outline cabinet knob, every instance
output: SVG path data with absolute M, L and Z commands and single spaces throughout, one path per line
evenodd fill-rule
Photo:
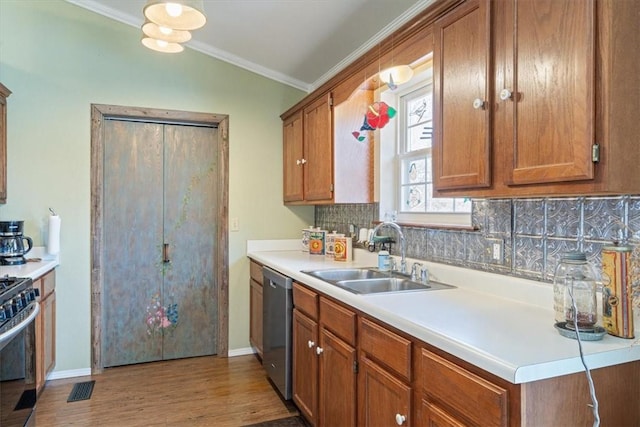
M 300 160 L 296 160 L 296 164 L 299 166 L 302 165 L 302 161 Z
M 473 102 L 473 108 L 477 110 L 478 109 L 484 109 L 485 107 L 485 101 L 479 98 L 476 98 Z
M 319 354 L 323 353 L 323 349 L 320 347 L 316 347 L 316 351 L 317 355 L 321 355 Z
M 406 416 L 402 415 L 398 413 L 395 417 L 395 422 L 396 420 L 397 425 L 403 425 L 406 420 Z
M 308 347 L 311 348 L 315 345 L 315 342 L 314 342 L 310 340 L 308 342 Z
M 499 95 L 501 100 L 505 101 L 512 98 L 512 92 L 508 89 L 503 89 L 500 93 Z
M 302 158 L 304 159 L 301 159 L 301 164 L 303 164 L 303 165 L 307 163 L 306 159 Z

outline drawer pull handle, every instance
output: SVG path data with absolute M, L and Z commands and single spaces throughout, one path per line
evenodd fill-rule
M 400 426 L 403 425 L 406 420 L 406 416 L 402 415 L 398 413 L 395 417 L 396 424 Z

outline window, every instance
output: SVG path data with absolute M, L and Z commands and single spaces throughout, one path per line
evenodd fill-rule
M 433 198 L 432 160 L 433 112 L 433 98 L 431 65 L 430 63 L 410 81 L 393 92 L 388 90 L 380 93 L 380 97 L 390 105 L 394 105 L 398 112 L 398 119 L 394 127 L 382 129 L 380 133 L 380 219 L 396 218 L 399 222 L 418 223 L 470 224 L 471 200 L 464 198 Z

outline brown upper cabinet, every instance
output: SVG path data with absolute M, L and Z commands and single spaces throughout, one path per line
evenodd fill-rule
M 636 55 L 627 55 L 640 41 L 633 16 L 640 14 L 640 3 L 586 0 L 559 1 L 471 0 L 442 17 L 434 24 L 434 90 L 436 125 L 434 145 L 434 181 L 439 196 L 515 197 L 537 195 L 636 193 L 640 190 L 640 153 L 635 135 L 640 133 L 639 121 L 630 113 L 640 107 L 638 88 L 640 72 L 640 61 Z
M 330 94 L 325 94 L 303 109 L 303 157 L 300 164 L 303 169 L 303 178 L 304 200 L 312 202 L 331 200 L 333 191 L 332 168 L 333 170 L 332 159 L 333 146 L 332 135 L 332 99 Z
M 434 26 L 434 131 L 433 158 L 433 177 L 435 186 L 440 189 L 463 188 L 484 188 L 491 184 L 491 165 L 490 161 L 491 139 L 488 98 L 491 88 L 489 84 L 490 65 L 489 58 L 490 41 L 489 12 L 490 3 L 476 0 L 467 2 L 436 22 Z
M 374 201 L 374 132 L 361 130 L 367 109 L 374 101 L 374 93 L 382 85 L 377 76 L 380 71 L 391 66 L 403 64 L 417 66 L 425 62 L 432 51 L 432 37 L 430 25 L 436 17 L 458 4 L 461 0 L 444 0 L 431 5 L 427 10 L 370 50 L 340 73 L 281 115 L 283 122 L 283 200 L 287 204 L 369 203 Z
M 0 84 L 0 203 L 6 203 L 7 195 L 7 152 L 6 148 L 7 142 L 7 99 L 12 92 L 1 83 Z
M 381 69 L 400 64 L 415 66 L 424 56 L 433 52 L 434 112 L 433 172 L 435 196 L 511 197 L 640 193 L 640 150 L 637 145 L 640 123 L 636 116 L 640 108 L 640 56 L 631 54 L 640 43 L 637 18 L 640 13 L 640 2 L 605 0 L 443 0 L 434 2 L 427 9 L 282 115 L 285 128 L 285 203 L 365 203 L 373 200 L 373 154 L 341 149 L 358 141 L 350 135 L 359 128 L 356 122 L 364 117 L 362 108 L 380 85 L 375 76 Z M 298 139 L 304 148 L 302 156 L 288 154 L 289 139 Z M 321 151 L 325 157 L 313 167 L 305 150 Z M 292 169 L 299 159 L 301 164 L 297 173 Z
M 292 204 L 360 203 L 373 202 L 373 135 L 369 135 L 365 141 L 358 141 L 351 132 L 360 128 L 367 101 L 372 102 L 373 96 L 370 90 L 358 90 L 351 98 L 334 107 L 332 93 L 324 94 L 286 118 L 283 123 L 284 183 L 283 199 L 285 203 Z

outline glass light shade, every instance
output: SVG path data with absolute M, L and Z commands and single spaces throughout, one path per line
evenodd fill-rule
M 178 53 L 184 50 L 183 46 L 177 43 L 169 42 L 163 40 L 159 40 L 149 37 L 144 37 L 141 41 L 144 46 L 148 48 L 159 52 L 166 53 Z
M 191 33 L 188 31 L 177 30 L 166 27 L 162 27 L 152 22 L 148 21 L 143 24 L 142 29 L 143 33 L 147 36 L 153 39 L 159 40 L 163 40 L 167 42 L 176 43 L 183 43 L 189 41 L 191 38 Z
M 150 21 L 160 26 L 185 31 L 195 30 L 205 25 L 206 21 L 206 17 L 204 14 L 204 6 L 202 0 L 148 0 L 143 10 L 144 16 Z
M 407 65 L 399 65 L 384 70 L 379 73 L 380 80 L 387 84 L 392 81 L 394 85 L 399 85 L 408 82 L 413 76 L 413 71 L 411 67 Z

